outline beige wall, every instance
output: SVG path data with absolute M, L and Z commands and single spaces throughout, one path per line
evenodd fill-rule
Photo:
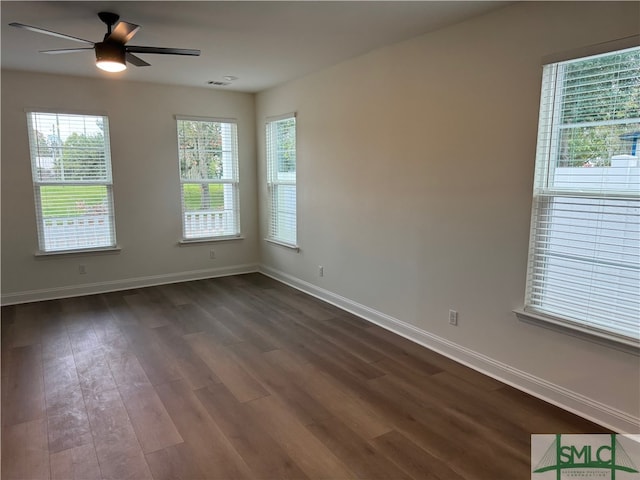
M 248 94 L 127 82 L 2 71 L 2 301 L 18 301 L 121 288 L 133 285 L 164 282 L 239 270 L 246 266 L 254 267 L 258 264 L 257 229 L 254 95 Z M 33 257 L 38 248 L 25 109 L 29 108 L 57 109 L 85 113 L 105 113 L 109 116 L 117 240 L 122 249 L 121 253 L 100 255 Z M 234 118 L 238 120 L 241 221 L 244 240 L 180 247 L 177 243 L 181 236 L 181 215 L 175 114 Z M 87 274 L 78 274 L 78 264 L 86 264 Z M 212 247 L 216 252 L 216 260 L 209 260 L 209 251 Z
M 576 409 L 594 417 L 609 414 L 632 422 L 640 417 L 640 368 L 639 357 L 518 321 L 512 311 L 523 304 L 542 57 L 639 33 L 640 5 L 636 2 L 543 2 L 517 4 L 445 29 L 379 50 L 257 95 L 257 122 L 261 129 L 265 117 L 296 111 L 298 131 L 298 191 L 299 253 L 261 242 L 261 258 L 266 270 L 325 297 L 372 309 L 372 316 L 406 322 L 420 338 L 435 337 L 441 345 L 452 344 L 451 352 L 465 353 L 507 375 L 512 368 L 532 392 L 538 382 L 548 397 L 568 395 Z M 262 237 L 266 233 L 264 170 L 262 161 L 259 170 Z M 459 327 L 448 326 L 448 309 L 459 310 Z M 264 142 L 260 135 L 257 158 L 264 160 Z M 318 265 L 324 266 L 324 277 L 318 277 Z

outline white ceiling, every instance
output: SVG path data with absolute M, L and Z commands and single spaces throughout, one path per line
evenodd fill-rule
M 109 75 L 129 80 L 206 87 L 208 81 L 223 81 L 224 76 L 234 76 L 239 78 L 223 89 L 256 92 L 357 56 L 382 46 L 404 40 L 484 13 L 508 3 L 497 1 L 343 1 L 339 2 L 321 1 L 280 2 L 270 1 L 200 1 L 196 2 L 168 1 L 71 1 L 65 2 L 1 1 L 2 68 L 96 77 Z M 83 47 L 80 43 L 7 26 L 12 22 L 28 24 L 93 41 L 101 41 L 107 27 L 96 17 L 99 11 L 109 11 L 119 14 L 122 19 L 142 26 L 130 44 L 136 45 L 201 49 L 201 57 L 192 57 L 137 54 L 153 65 L 149 67 L 131 67 L 119 74 L 107 74 L 97 69 L 92 51 L 60 55 L 40 54 L 38 50 Z

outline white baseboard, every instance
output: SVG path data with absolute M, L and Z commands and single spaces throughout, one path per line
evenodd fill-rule
M 240 274 L 257 272 L 259 267 L 255 264 L 249 264 L 225 267 L 196 270 L 166 274 L 132 278 L 127 279 L 83 284 L 13 293 L 3 294 L 1 298 L 1 305 L 7 305 L 16 304 L 95 294 L 174 283 Z
M 477 371 L 520 390 L 619 433 L 640 433 L 640 419 L 627 413 L 513 367 L 426 331 L 312 284 L 272 268 L 262 265 L 259 270 L 263 274 L 336 306 L 355 315 L 382 327 Z

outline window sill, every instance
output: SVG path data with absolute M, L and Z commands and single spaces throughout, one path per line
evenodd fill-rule
M 189 239 L 183 239 L 178 242 L 178 246 L 187 246 L 201 244 L 220 242 L 229 241 L 242 240 L 246 238 L 241 235 L 228 235 L 230 236 L 209 237 Z
M 576 324 L 569 323 L 561 319 L 552 317 L 537 313 L 526 311 L 522 309 L 513 310 L 520 321 L 552 330 L 611 348 L 635 355 L 640 357 L 640 343 L 629 338 L 625 338 L 599 331 L 590 329 Z
M 277 240 L 269 238 L 265 238 L 265 241 L 269 243 L 293 250 L 297 252 L 301 251 L 298 245 L 292 244 Z
M 119 254 L 122 249 L 119 245 L 114 247 L 98 248 L 71 250 L 53 251 L 49 252 L 45 251 L 38 251 L 33 255 L 37 258 L 49 258 L 65 256 L 85 256 L 105 254 Z

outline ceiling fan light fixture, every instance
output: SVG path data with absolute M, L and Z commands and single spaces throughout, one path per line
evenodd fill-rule
M 124 47 L 121 45 L 105 42 L 100 42 L 95 44 L 96 62 L 96 66 L 101 69 L 108 72 L 113 73 L 122 71 L 126 69 L 126 65 L 125 56 L 126 56 Z
M 112 73 L 120 72 L 126 70 L 126 65 L 119 62 L 102 60 L 96 62 L 96 66 L 104 71 Z

